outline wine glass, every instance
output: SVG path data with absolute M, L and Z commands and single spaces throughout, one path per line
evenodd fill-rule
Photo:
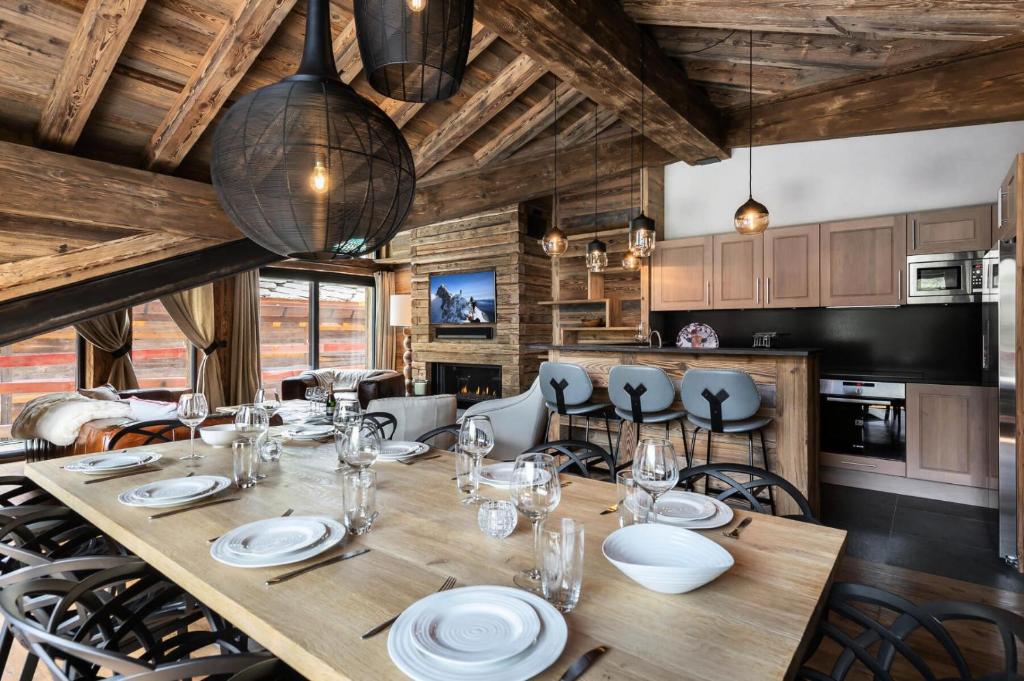
M 559 504 L 561 492 L 556 459 L 549 454 L 541 453 L 525 453 L 516 458 L 510 484 L 513 501 L 518 509 L 533 525 L 535 567 L 517 574 L 514 578 L 514 583 L 521 588 L 537 593 L 541 591 L 539 563 L 540 534 L 543 521 Z
M 340 460 L 348 465 L 361 470 L 368 468 L 379 458 L 381 451 L 381 442 L 378 428 L 371 422 L 353 424 L 335 434 L 335 444 Z
M 648 438 L 640 441 L 637 446 L 633 457 L 632 468 L 633 477 L 637 484 L 651 496 L 650 515 L 650 522 L 656 522 L 657 515 L 656 508 L 657 498 L 677 485 L 679 478 L 679 469 L 674 447 L 669 440 L 657 438 Z
M 338 431 L 342 431 L 353 425 L 359 424 L 362 420 L 362 414 L 359 402 L 355 400 L 342 399 L 337 402 L 333 417 L 333 423 Z
M 459 445 L 463 451 L 472 455 L 478 459 L 483 458 L 492 451 L 495 445 L 493 427 L 488 415 L 472 415 L 464 418 L 459 434 Z
M 209 413 L 209 406 L 204 393 L 187 393 L 180 396 L 177 407 L 177 417 L 182 423 L 190 428 L 190 454 L 179 458 L 186 460 L 195 460 L 203 457 L 195 452 L 195 444 L 194 440 L 195 430 L 205 419 Z

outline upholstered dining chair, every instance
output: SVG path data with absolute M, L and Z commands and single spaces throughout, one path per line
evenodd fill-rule
M 774 491 L 779 490 L 789 496 L 796 504 L 800 512 L 796 514 L 784 516 L 791 519 L 820 524 L 815 517 L 807 499 L 792 483 L 780 476 L 766 470 L 742 464 L 718 463 L 687 468 L 680 471 L 679 486 L 691 489 L 698 480 L 705 479 L 705 492 L 724 502 L 746 507 L 758 513 L 773 515 L 775 507 L 774 500 Z M 768 503 L 760 494 L 765 490 L 770 490 L 773 503 Z M 713 489 L 708 486 L 712 480 L 724 484 L 724 489 Z
M 396 431 L 397 427 L 397 420 L 395 416 L 391 414 L 382 412 L 365 412 L 363 416 L 362 422 L 364 426 L 371 424 L 375 427 L 382 439 L 392 440 Z
M 543 441 L 547 411 L 540 387 L 539 379 L 535 379 L 528 391 L 512 397 L 488 400 L 474 404 L 464 411 L 463 417 L 474 415 L 488 415 L 493 425 L 496 445 L 487 458 L 508 461 L 514 460 L 518 455 Z
M 392 438 L 401 441 L 412 441 L 431 430 L 455 423 L 457 415 L 456 397 L 452 395 L 436 395 L 428 396 L 392 397 L 372 400 L 367 407 L 367 412 L 392 414 L 396 420 L 396 428 Z M 449 442 L 442 439 L 435 443 L 443 449 L 449 446 Z
M 549 411 L 545 432 L 550 432 L 550 419 L 555 414 L 568 417 L 568 439 L 573 439 L 573 417 L 582 417 L 586 422 L 586 433 L 584 440 L 590 441 L 590 422 L 592 417 L 603 417 L 608 441 L 608 452 L 614 452 L 609 419 L 609 415 L 612 405 L 607 402 L 593 402 L 593 384 L 585 369 L 578 365 L 569 363 L 545 361 L 539 367 L 539 379 L 546 406 Z
M 641 424 L 663 424 L 665 428 L 665 437 L 669 439 L 671 423 L 679 423 L 687 466 L 692 463 L 682 419 L 685 415 L 685 411 L 671 408 L 676 396 L 675 386 L 665 371 L 661 368 L 641 365 L 617 365 L 610 369 L 608 379 L 608 394 L 621 421 L 633 423 L 639 429 Z M 616 444 L 616 459 L 619 460 L 618 451 L 621 443 L 622 427 L 619 431 L 619 440 Z

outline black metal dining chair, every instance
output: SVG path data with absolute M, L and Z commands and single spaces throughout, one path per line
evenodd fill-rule
M 460 430 L 459 424 L 450 424 L 430 430 L 418 436 L 415 441 L 419 443 L 429 444 L 436 438 L 447 435 L 452 438 L 451 444 L 447 447 L 447 451 L 455 451 L 457 447 Z
M 397 428 L 397 420 L 395 416 L 389 413 L 383 412 L 368 412 L 363 415 L 363 425 L 370 423 L 376 427 L 382 439 L 390 440 L 394 435 Z
M 571 474 L 589 478 L 610 479 L 613 483 L 616 478 L 615 462 L 613 456 L 607 451 L 595 443 L 581 440 L 560 440 L 542 443 L 525 451 L 524 453 L 548 453 L 559 459 L 558 472 Z M 593 466 L 596 464 L 603 465 L 603 468 Z
M 819 524 L 805 496 L 791 483 L 780 476 L 763 469 L 742 464 L 722 463 L 715 463 L 683 469 L 680 473 L 679 486 L 692 489 L 698 480 L 705 479 L 705 492 L 721 501 L 747 507 L 751 510 L 761 514 L 775 515 L 775 491 L 783 492 L 795 502 L 800 512 L 782 517 Z M 771 490 L 773 503 L 765 504 L 766 500 L 760 495 L 767 490 Z M 709 486 L 712 480 L 725 484 L 724 489 L 714 489 Z
M 11 475 L 9 476 L 0 476 L 0 508 L 7 509 L 15 507 L 34 507 L 38 505 L 60 505 L 57 500 L 28 478 L 20 475 Z

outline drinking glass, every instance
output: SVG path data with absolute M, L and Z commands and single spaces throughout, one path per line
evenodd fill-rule
M 376 472 L 371 469 L 350 469 L 344 472 L 342 481 L 343 501 L 343 519 L 346 527 L 350 533 L 358 535 L 364 534 L 369 531 L 378 514 L 375 507 Z
M 340 461 L 358 469 L 367 469 L 379 458 L 381 451 L 381 443 L 378 430 L 373 423 L 360 424 L 351 425 L 345 430 L 335 433 L 335 445 Z
M 639 486 L 633 476 L 632 471 L 623 471 L 618 474 L 616 481 L 617 493 L 617 503 L 620 527 L 636 524 L 641 524 L 648 521 L 652 500 L 649 494 Z
M 541 581 L 543 597 L 564 614 L 573 610 L 577 604 L 581 593 L 583 574 L 584 546 L 584 525 L 570 518 L 563 518 L 551 528 L 545 527 L 541 533 Z
M 203 457 L 195 452 L 195 446 L 194 437 L 196 428 L 205 420 L 209 413 L 208 401 L 203 393 L 195 392 L 180 396 L 177 407 L 177 417 L 182 423 L 190 428 L 190 454 L 179 458 L 186 460 L 195 460 Z
M 457 447 L 455 452 L 456 468 L 456 482 L 458 491 L 463 495 L 461 503 L 467 505 L 479 502 L 479 471 L 481 459 L 462 450 L 461 447 Z
M 478 524 L 480 528 L 487 536 L 498 539 L 503 539 L 509 536 L 516 528 L 518 516 L 514 505 L 510 500 L 483 501 L 478 511 Z
M 492 451 L 495 445 L 493 427 L 488 415 L 474 415 L 465 417 L 461 426 L 459 436 L 459 445 L 462 450 L 479 458 L 483 458 Z
M 559 505 L 561 491 L 556 461 L 553 456 L 543 453 L 527 453 L 519 456 L 515 461 L 510 486 L 513 500 L 518 510 L 533 523 L 533 532 L 535 559 L 535 566 L 539 561 L 540 534 L 542 521 Z M 540 570 L 536 567 L 516 574 L 514 581 L 517 586 L 537 593 L 541 593 Z
M 362 419 L 362 414 L 359 402 L 356 400 L 339 400 L 336 405 L 333 417 L 333 423 L 337 430 L 343 430 L 353 425 L 360 423 Z
M 307 401 L 307 413 L 312 414 L 315 412 L 315 405 L 314 401 L 316 394 L 316 388 L 312 387 L 307 387 L 304 393 L 305 400 Z
M 650 495 L 652 499 L 649 511 L 650 522 L 656 522 L 656 506 L 657 498 L 677 485 L 679 478 L 679 469 L 674 447 L 669 440 L 657 438 L 648 438 L 640 441 L 635 450 L 632 466 L 633 477 L 637 484 Z
M 257 482 L 258 460 L 258 450 L 250 440 L 238 440 L 232 443 L 232 468 L 234 484 L 241 489 L 253 487 Z

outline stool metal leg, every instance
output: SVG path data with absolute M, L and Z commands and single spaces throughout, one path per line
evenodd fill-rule
M 758 432 L 760 440 L 764 465 L 764 469 L 770 472 L 768 454 L 763 429 L 759 429 Z M 769 494 L 769 502 L 772 508 L 772 513 L 776 514 L 776 508 L 774 504 L 774 498 L 773 487 L 769 486 L 768 490 Z
M 754 461 L 753 438 L 753 433 L 748 430 L 748 456 L 749 466 L 754 467 Z
M 613 449 L 610 428 L 610 421 L 606 410 L 604 416 L 604 418 L 609 448 L 609 452 L 612 456 L 616 467 L 618 464 L 618 453 L 617 449 Z

